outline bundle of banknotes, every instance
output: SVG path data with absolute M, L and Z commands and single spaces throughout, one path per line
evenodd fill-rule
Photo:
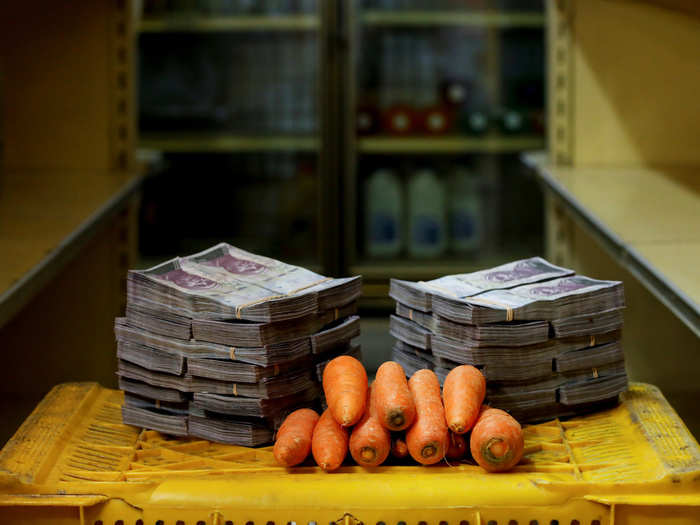
M 554 265 L 539 257 L 535 257 L 472 273 L 446 276 L 425 283 L 391 279 L 390 295 L 396 302 L 396 309 L 390 320 L 390 332 L 396 340 L 391 357 L 402 364 L 408 375 L 420 368 L 432 368 L 441 380 L 456 366 L 467 363 L 481 369 L 487 380 L 487 403 L 508 411 L 523 423 L 577 414 L 615 403 L 619 394 L 628 387 L 621 341 L 624 303 L 624 290 L 621 282 L 592 279 Z
M 342 354 L 360 355 L 359 346 L 351 342 L 360 332 L 356 303 L 361 291 L 361 277 L 337 279 L 322 276 L 306 269 L 250 253 L 223 243 L 195 255 L 173 259 L 144 271 L 128 271 L 126 316 L 115 319 L 119 384 L 126 397 L 121 411 L 125 423 L 178 436 L 192 436 L 226 443 L 253 446 L 269 443 L 285 416 L 295 408 L 320 406 L 320 373 L 329 359 Z

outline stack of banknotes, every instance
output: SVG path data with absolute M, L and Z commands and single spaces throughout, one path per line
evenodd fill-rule
M 554 265 L 539 256 L 468 274 L 450 275 L 424 283 L 391 279 L 390 295 L 396 302 L 396 310 L 390 321 L 391 334 L 396 340 L 392 353 L 393 359 L 402 364 L 409 375 L 419 368 L 432 368 L 441 380 L 456 366 L 468 363 L 481 369 L 487 380 L 487 402 L 495 407 L 506 410 L 523 422 L 543 420 L 586 412 L 615 403 L 619 394 L 628 387 L 621 341 L 624 301 L 622 282 L 593 279 Z
M 320 397 L 319 378 L 325 364 L 336 355 L 349 354 L 360 357 L 360 348 L 351 341 L 360 333 L 356 302 L 361 292 L 361 277 L 337 279 L 325 277 L 306 269 L 250 253 L 223 243 L 194 255 L 170 260 L 147 270 L 128 272 L 126 316 L 115 319 L 119 384 L 126 397 L 121 411 L 125 423 L 178 436 L 192 436 L 226 443 L 254 446 L 270 442 L 276 429 L 287 414 L 298 407 L 318 406 Z

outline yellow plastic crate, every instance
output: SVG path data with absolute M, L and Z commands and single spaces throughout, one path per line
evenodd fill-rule
M 349 465 L 330 475 L 310 466 L 288 470 L 276 466 L 270 448 L 251 449 L 196 440 L 169 439 L 153 431 L 142 431 L 121 423 L 122 394 L 87 382 L 58 385 L 42 401 L 0 453 L 0 524 L 43 523 L 106 525 L 288 525 L 364 524 L 369 525 L 609 525 L 669 522 L 678 524 L 700 523 L 700 447 L 655 386 L 633 383 L 619 408 L 569 421 L 555 421 L 526 427 L 526 451 L 524 463 L 508 474 L 487 474 L 475 466 L 390 466 L 367 470 Z

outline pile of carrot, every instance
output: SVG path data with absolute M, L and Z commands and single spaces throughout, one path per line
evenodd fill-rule
M 305 408 L 294 411 L 287 417 L 278 431 L 273 450 L 276 460 L 286 468 L 305 462 L 310 453 L 322 469 L 329 472 L 340 468 L 348 453 L 359 466 L 372 467 L 380 465 L 391 455 L 397 458 L 411 457 L 420 464 L 429 465 L 443 461 L 459 461 L 470 452 L 476 463 L 489 472 L 508 471 L 521 460 L 524 446 L 521 426 L 513 417 L 501 410 L 483 405 L 486 391 L 486 381 L 480 370 L 465 364 L 454 368 L 446 377 L 442 391 L 437 376 L 430 369 L 417 370 L 408 381 L 401 365 L 391 361 L 383 363 L 378 369 L 373 384 L 369 386 L 365 369 L 357 359 L 349 356 L 339 356 L 328 363 L 323 374 L 323 387 L 328 407 L 320 417 L 315 411 Z

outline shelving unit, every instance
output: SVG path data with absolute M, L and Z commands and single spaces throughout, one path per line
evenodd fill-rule
M 192 152 L 227 153 L 293 151 L 318 152 L 320 139 L 314 136 L 296 136 L 290 135 L 266 136 L 240 135 L 221 133 L 175 132 L 171 133 L 142 133 L 139 142 L 139 148 L 164 152 Z
M 700 274 L 697 266 L 700 254 L 700 201 L 700 168 L 592 167 L 563 167 L 550 165 L 543 154 L 525 156 L 525 162 L 538 172 L 547 188 L 565 205 L 577 222 L 618 261 L 640 281 L 696 335 L 700 337 Z
M 363 188 L 371 172 L 378 169 L 392 169 L 404 185 L 411 170 L 421 166 L 445 171 L 454 166 L 467 166 L 482 178 L 480 201 L 485 208 L 492 210 L 487 203 L 501 193 L 495 189 L 501 175 L 501 154 L 517 154 L 523 151 L 544 148 L 545 138 L 530 130 L 510 135 L 497 132 L 493 126 L 482 136 L 462 129 L 464 116 L 459 106 L 448 109 L 454 129 L 442 135 L 421 134 L 417 125 L 414 133 L 392 135 L 378 129 L 384 126 L 382 111 L 387 111 L 380 100 L 381 78 L 371 80 L 366 89 L 363 67 L 379 69 L 386 59 L 375 56 L 381 49 L 368 50 L 364 47 L 381 41 L 388 33 L 405 39 L 414 34 L 416 39 L 435 39 L 431 45 L 447 45 L 449 34 L 461 35 L 455 40 L 483 39 L 466 49 L 483 49 L 483 55 L 473 59 L 481 70 L 473 71 L 466 66 L 460 74 L 441 71 L 443 75 L 455 74 L 457 79 L 477 76 L 488 94 L 490 118 L 494 119 L 506 104 L 502 86 L 503 35 L 510 30 L 536 31 L 544 27 L 546 17 L 542 11 L 477 10 L 462 5 L 451 10 L 425 9 L 417 1 L 413 7 L 405 3 L 400 7 L 364 7 L 364 2 L 356 2 L 347 10 L 346 25 L 349 53 L 344 63 L 345 87 L 345 170 L 344 193 L 348 202 L 344 213 L 344 254 L 348 273 L 361 273 L 364 277 L 363 306 L 390 309 L 391 301 L 387 299 L 389 278 L 393 277 L 413 280 L 430 279 L 440 275 L 472 271 L 520 257 L 535 255 L 538 248 L 506 249 L 491 233 L 499 228 L 498 220 L 489 215 L 482 219 L 484 227 L 490 229 L 483 246 L 471 253 L 461 255 L 447 251 L 437 258 L 411 258 L 406 245 L 394 259 L 370 258 L 363 250 L 363 228 L 367 219 L 358 217 L 367 205 Z M 356 127 L 356 110 L 359 101 L 360 107 L 376 105 L 378 121 L 371 133 L 358 134 Z M 419 116 L 429 102 L 409 101 L 394 102 Z M 421 56 L 413 58 L 416 69 L 421 66 Z M 395 79 L 389 89 L 401 91 Z M 437 172 L 445 184 L 448 173 Z M 405 239 L 408 228 L 400 224 Z M 402 220 L 407 220 L 407 205 Z
M 112 319 L 124 310 L 126 270 L 134 264 L 136 253 L 136 220 L 141 179 L 134 153 L 136 138 L 133 84 L 133 17 L 131 1 L 73 2 L 70 8 L 44 0 L 35 3 L 7 2 L 0 3 L 0 35 L 2 90 L 0 96 L 2 139 L 0 181 L 0 335 L 4 364 L 0 377 L 3 421 L 0 437 L 2 442 L 48 389 L 59 381 L 90 378 L 115 386 Z
M 183 228 L 188 232 L 173 240 L 180 250 L 200 245 L 216 235 L 244 248 L 289 261 L 300 261 L 327 274 L 339 274 L 337 250 L 331 237 L 335 222 L 332 218 L 339 208 L 333 180 L 338 171 L 329 166 L 332 154 L 329 137 L 331 110 L 327 108 L 331 45 L 337 3 L 320 1 L 286 5 L 271 13 L 266 5 L 255 5 L 246 13 L 203 13 L 174 4 L 159 12 L 147 11 L 138 26 L 142 64 L 151 59 L 150 72 L 163 68 L 172 74 L 170 98 L 142 92 L 140 150 L 162 153 L 163 172 L 154 174 L 144 192 L 144 205 L 160 211 L 143 227 L 150 240 L 167 236 L 173 207 L 158 206 L 162 193 L 170 190 L 179 206 L 190 206 L 181 188 L 188 183 L 188 172 L 206 164 L 207 170 L 199 178 L 202 187 L 216 186 L 220 189 L 209 205 L 192 204 L 197 219 Z M 171 59 L 164 50 L 169 47 L 193 52 L 179 60 Z M 157 75 L 142 75 L 143 86 L 159 86 L 163 79 Z M 182 93 L 197 93 L 201 86 L 210 97 L 193 100 Z M 160 248 L 157 241 L 148 256 L 157 257 Z M 227 218 L 226 209 L 235 209 L 236 221 Z M 207 231 L 208 222 L 216 232 Z
M 234 46 L 241 34 L 253 40 L 261 30 L 273 30 L 275 39 L 288 32 L 314 32 L 318 33 L 320 61 L 324 69 L 319 72 L 319 132 L 314 136 L 282 135 L 269 136 L 223 131 L 200 132 L 191 130 L 186 131 L 143 132 L 139 144 L 141 148 L 170 154 L 171 160 L 178 154 L 219 154 L 297 153 L 318 155 L 318 170 L 323 188 L 318 195 L 320 206 L 318 218 L 319 234 L 324 272 L 346 274 L 368 270 L 368 284 L 387 282 L 389 277 L 412 274 L 429 275 L 436 268 L 462 268 L 463 264 L 442 264 L 439 259 L 384 265 L 382 261 L 363 261 L 364 255 L 357 250 L 356 215 L 361 209 L 357 199 L 358 183 L 355 168 L 362 160 L 401 156 L 409 162 L 427 154 L 437 162 L 447 162 L 472 156 L 511 154 L 530 149 L 542 149 L 545 139 L 532 132 L 512 135 L 498 134 L 495 129 L 500 92 L 501 57 L 500 33 L 511 29 L 540 30 L 546 19 L 541 11 L 472 10 L 465 8 L 452 10 L 364 8 L 364 2 L 348 4 L 335 0 L 319 3 L 318 12 L 309 14 L 245 14 L 212 18 L 203 14 L 188 13 L 148 15 L 138 26 L 141 37 L 154 40 L 167 33 L 199 33 L 203 39 L 220 37 L 205 35 L 211 33 L 228 33 Z M 354 68 L 362 42 L 358 28 L 374 31 L 440 29 L 455 30 L 477 28 L 483 32 L 488 50 L 484 62 L 486 82 L 494 97 L 493 113 L 488 117 L 495 120 L 484 136 L 467 134 L 394 136 L 378 134 L 356 137 L 355 130 L 356 85 L 359 73 Z M 480 162 L 479 169 L 483 169 L 492 184 L 497 176 L 497 162 Z M 194 43 L 199 35 L 183 35 Z M 470 261 L 468 267 L 479 267 L 479 261 Z M 337 200 L 343 194 L 343 204 Z M 344 227 L 343 235 L 336 234 Z
M 623 280 L 626 294 L 625 337 L 627 367 L 631 379 L 655 382 L 667 391 L 670 399 L 696 435 L 700 430 L 696 403 L 700 394 L 696 377 L 700 370 L 700 272 L 698 265 L 700 248 L 700 152 L 696 143 L 700 132 L 700 107 L 697 103 L 700 81 L 697 51 L 700 47 L 700 20 L 697 2 L 686 0 L 636 0 L 632 1 L 578 0 L 559 2 L 548 2 L 549 78 L 549 155 L 531 154 L 524 158 L 546 187 L 547 252 L 552 261 L 592 276 Z
M 83 172 L 18 171 L 4 173 L 0 198 L 0 252 L 9 255 L 0 268 L 0 328 L 7 323 L 71 261 L 100 229 L 109 224 L 129 203 L 138 189 L 140 181 L 138 176 L 117 173 L 97 175 Z M 92 184 L 85 184 L 86 178 L 91 180 Z
M 393 11 L 369 9 L 363 12 L 361 16 L 361 22 L 369 26 L 413 27 L 428 26 L 462 26 L 506 28 L 511 27 L 543 27 L 545 22 L 545 16 L 538 12 L 524 12 L 480 11 L 476 10 L 472 11 L 440 11 L 432 10 L 428 11 L 410 10 Z
M 247 32 L 272 31 L 314 31 L 319 29 L 319 18 L 312 14 L 218 16 L 182 15 L 143 18 L 138 25 L 138 32 L 143 33 L 164 33 L 175 32 L 196 33 L 219 32 L 234 32 L 243 31 Z

